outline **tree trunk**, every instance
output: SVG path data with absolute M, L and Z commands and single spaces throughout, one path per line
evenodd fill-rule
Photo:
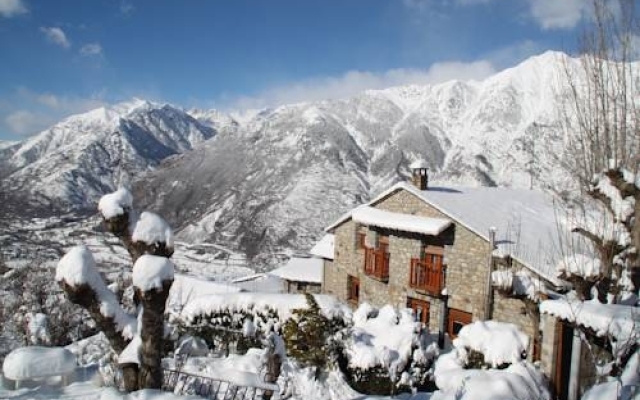
M 164 318 L 165 304 L 168 297 L 170 288 L 173 281 L 170 281 L 163 281 L 162 289 L 143 292 L 136 288 L 136 291 L 143 307 L 142 314 L 141 341 L 142 339 L 141 354 L 141 361 L 139 375 L 139 383 L 141 388 L 162 389 L 163 373 L 161 364 L 164 338 Z

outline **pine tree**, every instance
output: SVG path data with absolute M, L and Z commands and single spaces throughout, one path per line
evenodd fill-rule
M 331 322 L 327 317 L 323 315 L 313 295 L 309 294 L 305 294 L 308 305 L 307 308 L 294 309 L 292 317 L 284 324 L 283 333 L 287 354 L 295 359 L 303 366 L 316 368 L 316 378 L 324 370 L 330 358 L 328 341 L 331 335 Z

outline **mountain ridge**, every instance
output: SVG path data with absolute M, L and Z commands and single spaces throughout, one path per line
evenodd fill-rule
M 130 168 L 122 168 L 113 133 L 103 135 L 100 142 L 81 154 L 104 154 L 105 162 L 92 167 L 89 156 L 79 157 L 86 163 L 72 168 L 86 181 L 102 171 L 106 177 L 87 190 L 79 185 L 71 185 L 70 192 L 60 194 L 65 202 L 90 207 L 101 192 L 114 187 L 119 174 L 131 175 L 140 205 L 155 210 L 165 216 L 183 239 L 191 241 L 213 241 L 245 253 L 250 257 L 266 264 L 291 252 L 308 249 L 333 219 L 399 181 L 407 179 L 410 173 L 407 165 L 418 159 L 425 159 L 430 167 L 430 177 L 433 182 L 462 185 L 480 185 L 547 188 L 564 178 L 554 162 L 562 148 L 561 108 L 563 68 L 577 69 L 579 61 L 557 52 L 546 52 L 480 81 L 453 81 L 430 85 L 414 85 L 366 91 L 350 98 L 291 104 L 235 116 L 215 110 L 182 110 L 173 106 L 148 103 L 140 105 L 139 111 L 118 119 L 118 127 L 122 132 L 121 143 L 127 143 Z M 25 175 L 35 180 L 43 161 L 35 161 L 20 168 L 36 172 Z M 19 183 L 14 171 L 3 183 Z

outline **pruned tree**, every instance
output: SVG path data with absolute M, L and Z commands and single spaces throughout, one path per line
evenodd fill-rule
M 637 301 L 640 284 L 640 177 L 639 173 L 640 155 L 640 88 L 637 40 L 640 32 L 638 15 L 633 0 L 592 0 L 592 18 L 581 38 L 580 53 L 576 59 L 566 58 L 563 64 L 563 122 L 566 150 L 558 159 L 571 179 L 560 191 L 567 193 L 567 221 L 573 234 L 567 239 L 563 249 L 564 257 L 558 266 L 558 277 L 572 284 L 574 291 L 568 298 L 573 311 L 562 318 L 573 325 L 580 333 L 576 335 L 590 349 L 599 348 L 597 335 L 580 321 L 589 320 L 580 316 L 588 299 L 609 304 L 629 304 L 632 311 Z M 609 356 L 616 367 L 605 373 L 618 378 L 631 354 L 638 351 L 635 344 Z M 616 343 L 610 342 L 609 347 L 616 349 Z M 594 350 L 590 350 L 592 359 L 596 359 Z
M 624 294 L 636 293 L 640 284 L 640 259 L 637 250 L 640 246 L 640 178 L 638 174 L 640 161 L 640 110 L 638 102 L 640 64 L 632 62 L 638 55 L 633 41 L 640 35 L 639 19 L 632 0 L 607 1 L 593 0 L 593 21 L 589 29 L 582 36 L 581 53 L 577 59 L 565 59 L 563 71 L 567 90 L 564 94 L 566 107 L 562 110 L 566 139 L 566 151 L 561 158 L 561 164 L 569 174 L 578 195 L 573 197 L 571 216 L 574 220 L 572 230 L 583 238 L 592 249 L 599 266 L 596 270 L 568 263 L 580 263 L 585 260 L 568 260 L 560 271 L 560 277 L 571 282 L 580 298 L 590 300 L 593 287 L 597 288 L 598 300 L 617 303 L 622 300 Z M 569 256 L 576 251 L 569 245 L 565 251 Z
M 57 266 L 56 279 L 70 300 L 87 310 L 100 330 L 105 334 L 114 350 L 120 354 L 119 364 L 123 371 L 125 390 L 131 391 L 143 388 L 160 388 L 162 384 L 162 374 L 161 363 L 164 333 L 164 316 L 165 304 L 173 281 L 174 265 L 169 259 L 173 252 L 173 234 L 168 224 L 156 214 L 144 211 L 139 217 L 132 208 L 132 197 L 128 190 L 121 188 L 116 192 L 103 196 L 98 207 L 108 231 L 120 239 L 132 258 L 133 273 L 134 300 L 137 307 L 137 315 L 127 313 L 120 303 L 115 293 L 111 291 L 98 271 L 96 263 L 90 250 L 84 246 L 76 246 L 66 253 Z

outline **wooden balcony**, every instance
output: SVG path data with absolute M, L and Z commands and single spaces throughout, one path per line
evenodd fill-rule
M 385 251 L 387 249 L 382 249 L 366 248 L 364 256 L 364 273 L 371 277 L 384 282 L 388 282 L 389 276 L 389 253 Z
M 433 296 L 440 297 L 444 286 L 444 271 L 445 269 L 442 264 L 442 257 L 433 257 L 432 259 L 426 260 L 412 257 L 411 262 L 409 286 L 414 289 L 420 291 L 424 291 Z

